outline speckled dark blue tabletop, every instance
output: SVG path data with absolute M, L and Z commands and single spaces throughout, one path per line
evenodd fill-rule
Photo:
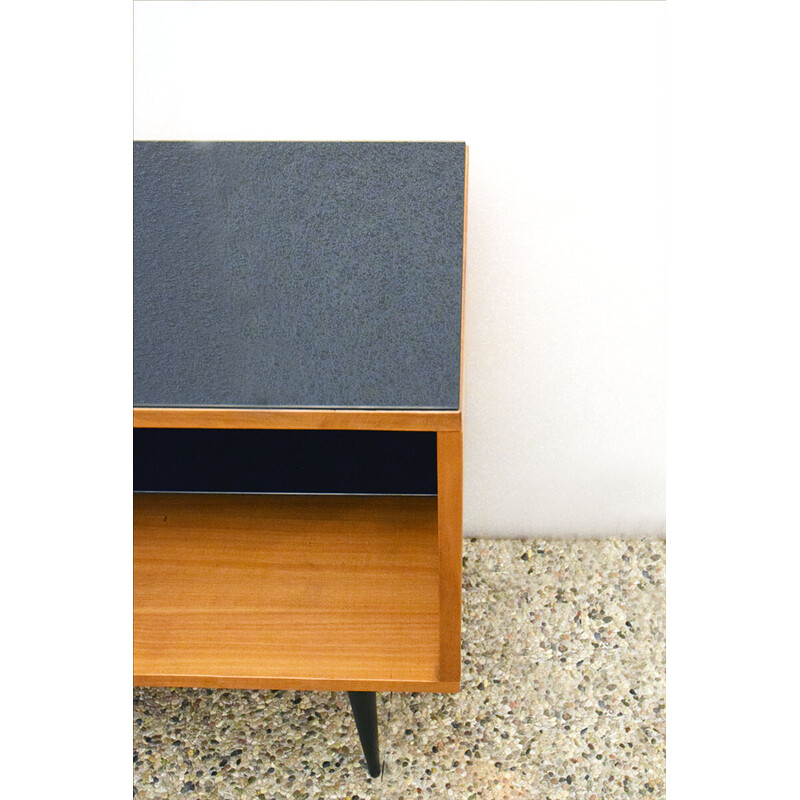
M 134 406 L 205 406 L 454 409 L 459 407 L 465 156 L 464 143 L 224 142 L 136 142 L 134 150 Z

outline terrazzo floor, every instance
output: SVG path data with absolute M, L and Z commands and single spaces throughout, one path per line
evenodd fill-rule
M 462 690 L 457 695 L 383 694 L 377 699 L 384 775 L 369 779 L 345 693 L 137 688 L 134 692 L 134 796 L 138 798 L 180 798 L 369 800 L 373 798 L 511 798 L 613 800 L 617 798 L 665 798 L 665 542 L 661 540 L 465 540 L 464 544 L 462 660 Z

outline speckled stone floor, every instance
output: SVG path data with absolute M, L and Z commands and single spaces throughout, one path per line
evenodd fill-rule
M 138 798 L 324 798 L 331 800 L 382 798 L 511 798 L 612 800 L 616 798 L 665 798 L 665 542 L 661 540 L 471 540 L 464 541 L 462 691 L 456 695 L 380 694 L 378 710 L 384 772 L 380 779 L 368 777 L 345 693 L 244 691 L 139 688 L 134 691 L 134 795 Z

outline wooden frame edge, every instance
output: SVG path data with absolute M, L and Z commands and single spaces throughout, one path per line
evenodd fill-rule
M 239 409 L 217 408 L 133 408 L 133 428 L 211 428 L 234 429 L 348 429 L 422 431 L 456 431 L 461 429 L 461 411 L 407 411 L 340 409 Z
M 461 670 L 461 605 L 462 583 L 462 511 L 463 498 L 462 477 L 462 431 L 439 431 L 437 435 L 438 519 L 440 630 L 440 667 L 439 680 L 445 683 L 459 683 Z
M 452 681 L 423 681 L 380 679 L 367 679 L 359 680 L 275 677 L 277 678 L 220 676 L 212 675 L 164 675 L 134 674 L 133 686 L 146 687 L 201 688 L 318 691 L 380 691 L 454 693 L 460 691 L 460 683 Z

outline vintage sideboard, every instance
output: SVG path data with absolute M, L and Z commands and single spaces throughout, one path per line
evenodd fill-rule
M 446 142 L 140 142 L 134 144 L 134 675 L 135 685 L 348 691 L 370 774 L 380 774 L 375 691 L 456 692 L 460 681 L 462 458 L 462 337 L 467 168 L 466 144 Z

